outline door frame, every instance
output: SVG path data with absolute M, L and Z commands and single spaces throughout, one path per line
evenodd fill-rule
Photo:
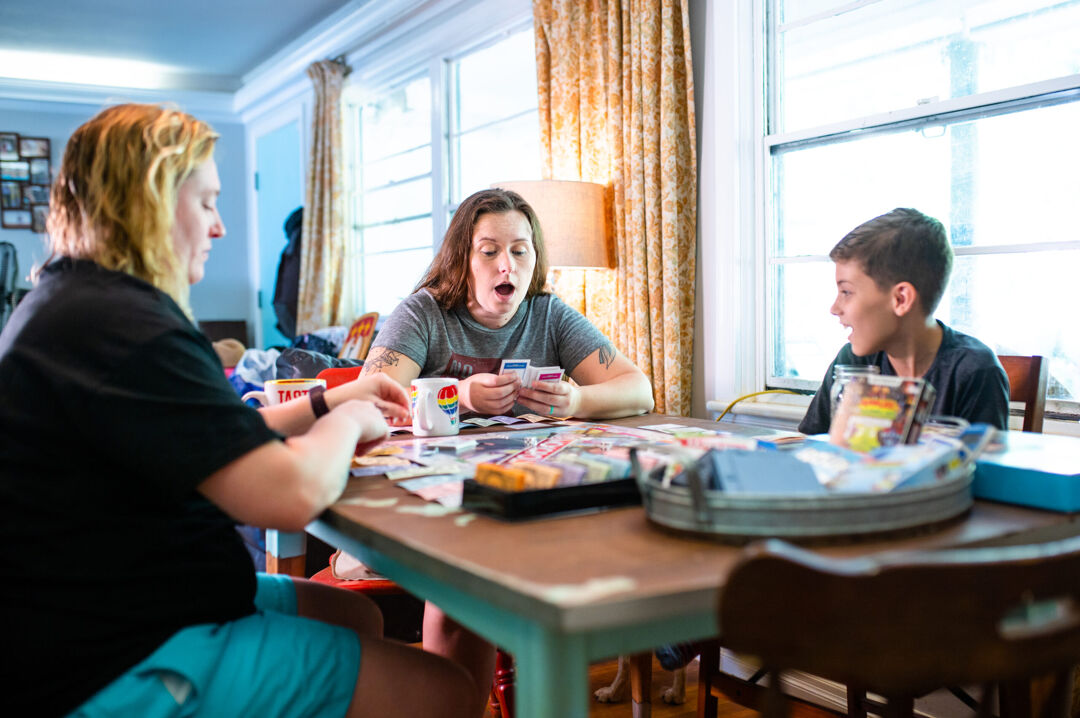
M 302 185 L 306 186 L 306 159 L 309 155 L 310 130 L 308 119 L 311 113 L 312 92 L 300 97 L 295 97 L 245 125 L 247 166 L 246 171 L 248 222 L 250 237 L 248 244 L 248 271 L 252 281 L 249 299 L 249 313 L 252 318 L 253 332 L 255 347 L 262 348 L 264 339 L 258 297 L 260 274 L 260 248 L 263 238 L 259 234 L 258 211 L 258 195 L 255 188 L 255 180 L 257 168 L 257 140 L 293 122 L 297 122 L 300 140 L 300 166 L 298 170 Z M 273 302 L 272 290 L 264 300 Z M 280 238 L 266 238 L 267 240 L 280 242 Z

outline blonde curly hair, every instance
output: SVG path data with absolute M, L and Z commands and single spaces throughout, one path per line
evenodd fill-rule
M 218 135 L 208 124 L 177 110 L 151 104 L 124 104 L 105 109 L 76 130 L 67 143 L 59 172 L 52 186 L 47 228 L 50 238 L 51 259 L 58 255 L 91 260 L 106 268 L 139 277 L 168 294 L 191 316 L 186 268 L 179 263 L 173 249 L 172 231 L 179 187 L 196 168 L 211 158 Z

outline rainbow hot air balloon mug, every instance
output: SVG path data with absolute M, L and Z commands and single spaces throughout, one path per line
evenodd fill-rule
M 446 436 L 459 434 L 459 405 L 458 380 L 451 378 L 425 378 L 412 380 L 410 390 L 413 434 L 417 436 Z

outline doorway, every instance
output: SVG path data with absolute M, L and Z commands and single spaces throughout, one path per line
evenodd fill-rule
M 272 307 L 278 263 L 287 242 L 284 230 L 285 220 L 294 210 L 302 205 L 304 196 L 299 118 L 255 138 L 256 170 L 255 182 L 258 232 L 258 322 L 261 328 L 261 349 L 276 346 L 288 346 L 290 342 L 277 328 L 277 318 Z

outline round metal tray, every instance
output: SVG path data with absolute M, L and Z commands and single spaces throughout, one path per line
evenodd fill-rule
M 973 504 L 971 487 L 974 464 L 968 464 L 935 484 L 876 494 L 778 495 L 729 494 L 693 486 L 664 486 L 657 480 L 640 481 L 639 486 L 648 518 L 660 526 L 702 536 L 730 540 L 747 540 L 766 537 L 794 539 L 814 539 L 830 537 L 858 537 L 899 532 L 938 524 L 965 513 Z

